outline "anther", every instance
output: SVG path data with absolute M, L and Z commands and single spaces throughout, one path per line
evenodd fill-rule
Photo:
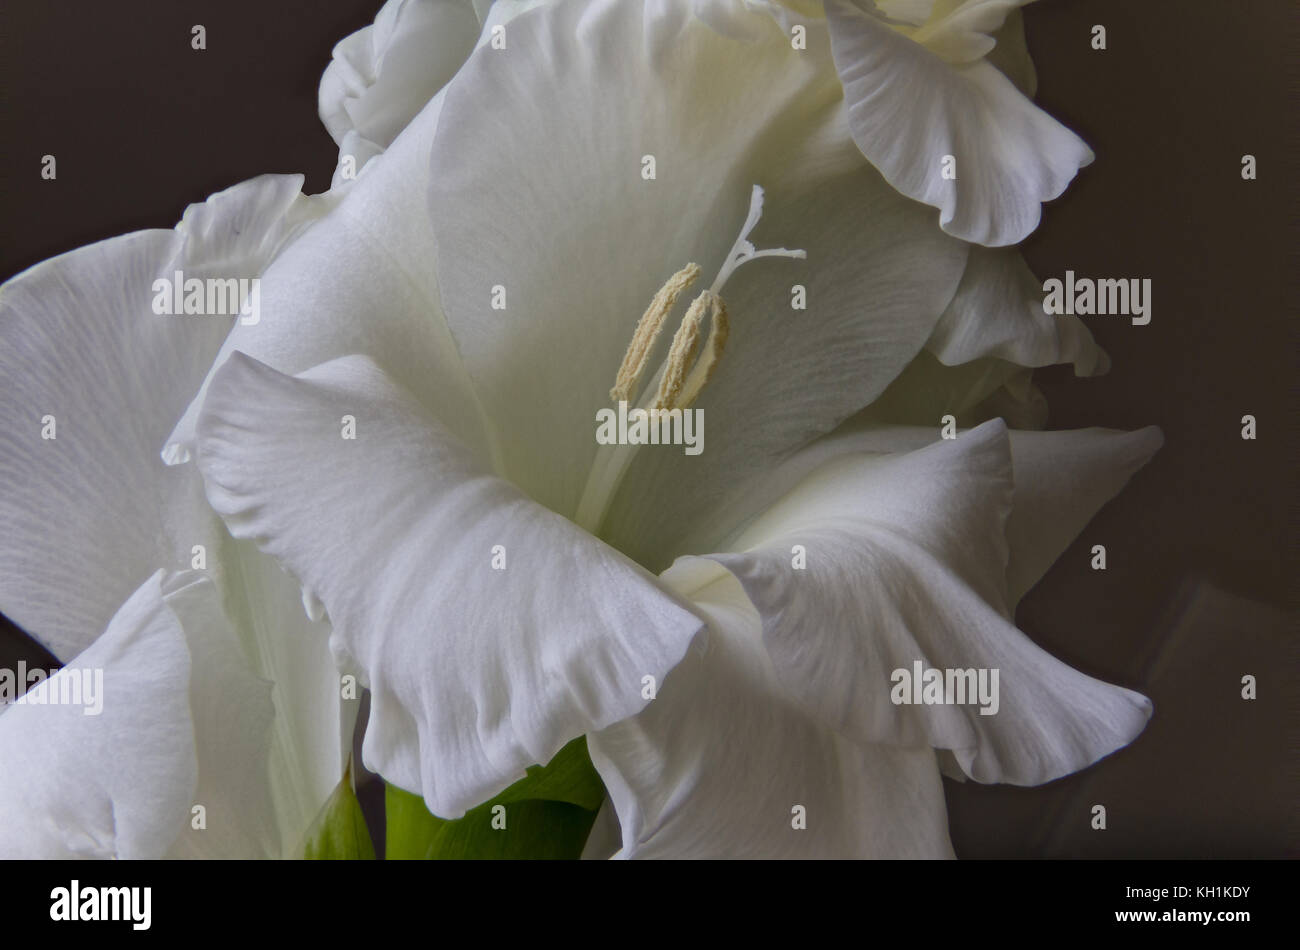
M 698 278 L 701 269 L 694 263 L 689 263 L 668 280 L 654 296 L 649 306 L 639 321 L 618 371 L 615 384 L 610 393 L 610 398 L 616 403 L 620 401 L 630 401 L 666 318 L 673 308 L 680 294 Z
M 653 408 L 660 409 L 687 409 L 692 405 L 711 378 L 725 348 L 729 332 L 729 326 L 725 305 L 720 297 L 711 291 L 703 291 L 692 304 L 674 340 Z M 704 352 L 695 362 L 688 377 L 685 373 L 698 348 L 699 329 L 706 310 L 710 312 L 710 328 Z
M 674 338 L 660 373 L 656 396 L 651 404 L 652 409 L 684 409 L 691 405 L 711 378 L 724 350 L 729 330 L 726 307 L 719 294 L 724 284 L 740 265 L 765 257 L 806 258 L 805 250 L 783 248 L 759 249 L 747 238 L 762 216 L 764 190 L 756 185 L 752 187 L 748 214 L 739 234 L 711 286 L 699 295 L 688 310 Z M 700 272 L 699 266 L 691 262 L 671 277 L 658 291 L 638 323 L 617 374 L 610 396 L 614 402 L 634 402 L 641 377 L 664 323 L 681 293 L 696 280 Z M 700 328 L 707 310 L 710 315 L 710 329 L 705 352 L 697 363 L 695 357 L 699 347 Z

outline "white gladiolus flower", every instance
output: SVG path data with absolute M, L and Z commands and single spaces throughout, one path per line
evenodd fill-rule
M 1089 146 L 1026 98 L 1035 81 L 1027 57 L 1005 51 L 998 57 L 994 35 L 1027 0 L 886 0 L 874 5 L 868 0 L 826 0 L 834 58 L 843 82 L 852 136 L 868 159 L 901 193 L 940 209 L 943 229 L 963 239 L 994 247 L 1020 242 L 1038 225 L 1041 202 L 1059 197 L 1078 169 L 1094 160 Z M 951 175 L 933 173 L 950 158 Z M 993 65 L 999 59 L 1006 64 L 1009 76 Z
M 1085 676 L 1047 655 L 1013 626 L 1014 607 L 1094 514 L 1160 446 L 1158 431 L 1009 431 L 1039 418 L 1028 369 L 1065 361 L 1087 376 L 1109 362 L 1077 318 L 1045 316 L 1035 279 L 1013 249 L 1091 153 L 1013 84 L 1033 84 L 1010 0 L 862 4 L 641 0 L 470 3 L 389 0 L 373 26 L 340 43 L 321 84 L 320 111 L 349 169 L 326 196 L 305 197 L 295 176 L 255 178 L 192 208 L 175 231 L 131 234 L 49 260 L 0 290 L 0 475 L 0 607 L 71 666 L 105 669 L 103 717 L 19 705 L 0 715 L 0 758 L 21 763 L 0 782 L 0 855 L 291 855 L 346 768 L 352 713 L 338 676 L 354 676 L 372 691 L 364 763 L 450 819 L 487 800 L 582 735 L 610 797 L 588 854 L 675 857 L 951 856 L 940 774 L 1033 785 L 1079 770 L 1133 740 L 1151 713 L 1145 697 Z M 257 322 L 151 313 L 152 281 L 173 272 L 261 279 Z M 698 455 L 674 445 L 599 444 L 597 414 L 618 404 L 701 413 L 708 434 Z M 894 701 L 890 674 L 915 668 L 998 671 L 997 707 Z M 225 830 L 192 831 L 193 804 L 221 817 Z M 950 408 L 967 428 L 953 440 L 936 427 Z M 43 442 L 33 422 L 55 414 L 58 439 Z

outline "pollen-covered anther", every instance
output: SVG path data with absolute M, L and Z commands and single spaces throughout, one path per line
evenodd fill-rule
M 729 333 L 726 307 L 721 297 L 707 289 L 697 297 L 689 309 L 674 339 L 668 358 L 668 362 L 653 405 L 655 409 L 687 409 L 692 405 L 711 378 L 723 354 Z M 710 329 L 703 353 L 695 361 L 695 355 L 699 347 L 700 328 L 707 309 L 710 316 Z
M 641 377 L 661 331 L 678 298 L 699 276 L 700 267 L 692 262 L 671 277 L 658 291 L 638 323 L 617 374 L 610 396 L 616 403 L 641 403 L 640 408 L 659 410 L 686 409 L 693 404 L 712 377 L 724 351 L 729 331 L 728 314 L 719 292 L 740 266 L 759 258 L 779 257 L 802 259 L 807 256 L 805 250 L 780 247 L 759 249 L 748 239 L 761 217 L 764 199 L 763 189 L 755 184 L 751 190 L 749 210 L 740 232 L 712 284 L 697 297 L 686 312 L 658 374 L 646 387 L 645 398 L 637 401 Z M 706 314 L 711 322 L 703 356 L 695 360 L 700 347 L 701 329 Z M 653 401 L 648 398 L 650 390 L 655 390 Z
M 700 267 L 694 263 L 688 263 L 665 283 L 655 295 L 639 321 L 616 376 L 616 382 L 610 393 L 610 398 L 615 402 L 631 400 L 645 368 L 646 363 L 666 319 L 681 293 L 692 285 L 700 273 Z

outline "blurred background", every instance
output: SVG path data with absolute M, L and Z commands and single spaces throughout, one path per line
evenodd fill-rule
M 1078 669 L 1147 693 L 1156 715 L 1139 741 L 1089 770 L 1037 789 L 946 783 L 954 845 L 960 857 L 1280 857 L 1300 854 L 1295 792 L 1300 774 L 1300 690 L 1295 633 L 1296 339 L 1295 63 L 1296 5 L 1285 0 L 1231 4 L 1201 0 L 1040 0 L 1023 12 L 1043 108 L 1080 133 L 1097 154 L 1023 247 L 1036 274 L 1151 278 L 1154 307 L 1148 327 L 1113 318 L 1084 319 L 1115 364 L 1107 376 L 1083 381 L 1061 367 L 1035 374 L 1051 408 L 1050 428 L 1161 426 L 1167 441 L 1161 452 L 1096 519 L 1022 603 L 1016 621 L 1034 640 Z M 179 1 L 10 0 L 0 14 L 0 216 L 0 279 L 73 247 L 131 230 L 173 227 L 187 204 L 261 172 L 303 172 L 308 192 L 327 190 L 338 151 L 315 114 L 317 84 L 335 41 L 373 21 L 381 0 L 189 0 Z M 0 621 L 0 666 L 54 663 L 22 630 Z M 1092 544 L 1107 546 L 1108 570 L 1089 568 Z M 40 180 L 43 154 L 57 155 L 58 179 Z M 190 26 L 207 27 L 207 50 L 190 49 Z M 1242 155 L 1256 156 L 1257 180 L 1241 179 Z M 1240 438 L 1244 414 L 1257 417 L 1257 440 Z M 1090 828 L 1094 804 L 1107 807 L 1107 830 Z M 1241 699 L 1241 677 L 1258 679 L 1258 699 Z M 1093 26 L 1106 27 L 1106 50 L 1092 49 Z M 373 814 L 376 786 L 361 789 Z

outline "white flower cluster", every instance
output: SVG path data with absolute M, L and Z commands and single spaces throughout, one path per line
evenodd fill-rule
M 1081 674 L 1042 651 L 1013 625 L 1015 604 L 1162 441 L 1158 431 L 1046 431 L 1031 369 L 1061 362 L 1092 375 L 1109 363 L 1075 315 L 1044 313 L 1041 288 L 1015 248 L 1092 154 L 1078 136 L 1037 108 L 1016 0 L 389 0 L 372 26 L 340 42 L 320 84 L 320 113 L 341 152 L 332 190 L 306 197 L 300 176 L 260 176 L 192 206 L 175 230 L 131 233 L 40 263 L 0 288 L 0 608 L 67 664 L 58 677 L 103 670 L 102 715 L 85 717 L 76 706 L 13 704 L 0 717 L 0 856 L 297 856 L 311 824 L 349 770 L 357 683 L 371 691 L 363 763 L 446 819 L 486 802 L 580 736 L 608 793 L 586 854 L 628 857 L 951 857 L 941 774 L 1032 786 L 1078 770 L 1132 741 L 1152 713 L 1145 697 Z M 600 443 L 591 421 L 653 366 L 663 410 L 693 404 L 709 417 L 708 449 Z M 154 282 L 176 273 L 200 281 L 256 280 L 258 320 L 156 313 Z M 670 335 L 677 274 L 689 265 L 720 277 Z M 922 691 L 921 669 L 983 677 L 967 703 Z M 917 684 L 894 690 L 896 671 L 917 671 Z

